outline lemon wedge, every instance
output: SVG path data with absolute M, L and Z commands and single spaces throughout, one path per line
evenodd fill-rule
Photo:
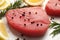
M 0 0 L 0 7 L 4 2 L 6 0 Z
M 10 4 L 10 0 L 1 0 L 0 9 L 1 10 L 3 10 L 7 8 Z
M 7 34 L 6 29 L 4 24 L 0 19 L 0 40 L 6 40 L 8 37 L 8 32 Z
M 32 6 L 43 5 L 41 4 L 45 1 L 43 0 L 24 0 L 26 3 Z

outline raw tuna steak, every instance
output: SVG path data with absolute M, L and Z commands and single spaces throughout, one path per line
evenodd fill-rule
M 6 17 L 8 22 L 11 27 L 23 34 L 27 36 L 34 37 L 40 36 L 44 35 L 48 28 L 50 23 L 48 16 L 44 10 L 40 7 L 29 7 L 27 8 L 16 9 L 10 10 L 6 13 Z
M 46 6 L 46 8 L 45 8 L 48 15 L 53 16 L 60 16 L 60 0 L 49 0 L 49 1 Z

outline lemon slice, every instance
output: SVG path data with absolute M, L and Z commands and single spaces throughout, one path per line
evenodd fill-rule
M 7 8 L 10 4 L 10 0 L 5 0 L 3 4 L 0 6 L 0 10 L 3 10 Z
M 41 4 L 45 1 L 43 0 L 25 0 L 26 3 L 32 6 L 43 5 Z
M 0 0 L 0 7 L 4 2 L 6 0 Z
M 8 34 L 7 34 L 4 23 L 0 20 L 0 40 L 6 40 L 8 38 Z

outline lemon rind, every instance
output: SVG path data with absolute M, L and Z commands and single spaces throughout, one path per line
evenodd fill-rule
M 25 2 L 29 5 L 35 6 L 40 5 L 42 5 L 44 1 L 45 0 L 40 1 L 36 3 L 29 2 L 29 0 L 25 0 Z
M 0 38 L 4 40 L 7 40 L 9 38 L 5 36 L 0 32 Z
M 6 1 L 4 0 L 3 0 L 0 2 L 0 6 Z
M 2 6 L 0 7 L 0 10 L 3 10 L 6 9 L 8 6 L 10 6 L 10 1 L 7 0 L 5 0 L 5 4 Z M 6 5 L 5 7 L 4 5 Z M 7 5 L 6 5 L 7 4 Z

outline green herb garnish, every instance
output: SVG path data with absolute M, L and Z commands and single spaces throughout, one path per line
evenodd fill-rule
M 50 28 L 53 28 L 55 30 L 51 33 L 53 36 L 53 37 L 60 33 L 60 23 L 58 23 L 54 21 L 53 21 L 50 26 Z
M 4 11 L 3 9 L 0 13 L 0 18 L 2 18 L 8 10 L 18 8 L 22 8 L 20 6 L 22 2 L 22 0 L 16 0 L 18 1 L 14 2 L 14 4 L 11 3 L 9 7 L 7 7 Z M 22 7 L 24 7 L 23 5 Z
M 5 15 L 6 11 L 7 10 L 2 10 L 0 13 L 0 19 Z

